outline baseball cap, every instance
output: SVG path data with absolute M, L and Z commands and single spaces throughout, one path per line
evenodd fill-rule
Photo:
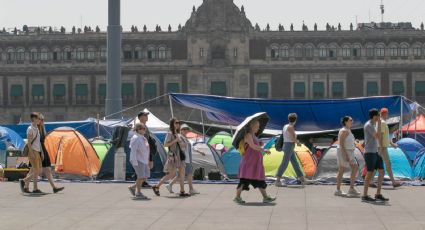
M 382 108 L 380 111 L 381 114 L 387 114 L 389 112 L 387 108 Z
M 142 111 L 138 113 L 138 117 L 142 116 L 146 116 L 150 114 L 151 113 L 144 111 Z

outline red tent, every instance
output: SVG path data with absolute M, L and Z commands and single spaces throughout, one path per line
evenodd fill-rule
M 417 132 L 425 132 L 425 116 L 421 115 L 418 115 L 417 118 L 408 124 L 404 126 L 403 127 L 402 129 L 403 133 L 407 132 L 412 133 L 416 131 Z M 415 127 L 416 125 L 416 129 Z

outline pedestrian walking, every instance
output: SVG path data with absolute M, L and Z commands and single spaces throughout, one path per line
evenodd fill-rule
M 339 168 L 337 176 L 337 186 L 336 190 L 334 194 L 337 196 L 342 196 L 357 197 L 361 195 L 354 187 L 356 178 L 358 173 L 358 166 L 357 162 L 355 158 L 354 152 L 356 148 L 355 143 L 355 138 L 351 131 L 353 120 L 350 116 L 346 116 L 341 119 L 342 128 L 339 131 L 338 135 L 339 145 L 337 149 L 337 156 L 338 168 Z M 341 185 L 344 172 L 347 168 L 351 168 L 350 183 L 350 187 L 347 194 L 341 190 Z
M 199 194 L 199 192 L 193 188 L 193 174 L 192 153 L 192 146 L 186 136 L 189 131 L 190 133 L 190 128 L 187 124 L 182 124 L 180 129 L 181 137 L 186 146 L 185 155 L 185 166 L 186 164 L 185 171 L 186 175 L 185 175 L 189 188 L 189 194 L 192 195 Z M 176 176 L 169 184 L 165 186 L 170 193 L 174 193 L 172 188 L 173 184 L 177 182 L 179 180 L 179 176 Z
M 146 126 L 141 123 L 137 123 L 134 128 L 135 133 L 132 137 L 130 141 L 130 150 L 131 148 L 130 157 L 130 162 L 134 169 L 137 176 L 137 178 L 134 185 L 133 185 L 128 188 L 130 192 L 135 198 L 142 199 L 149 199 L 141 193 L 141 189 L 143 182 L 147 180 L 150 176 L 149 158 L 150 152 L 148 140 L 145 138 Z
M 378 153 L 378 143 L 380 139 L 380 132 L 376 131 L 381 129 L 381 121 L 379 111 L 376 109 L 371 109 L 369 112 L 369 119 L 364 126 L 364 134 L 365 152 L 364 156 L 367 170 L 364 183 L 364 189 L 362 199 L 363 202 L 387 201 L 390 200 L 381 195 L 381 189 L 384 177 L 384 172 L 383 161 L 382 157 Z M 378 176 L 377 191 L 374 199 L 368 195 L 368 189 L 372 180 L 376 170 L 378 170 Z
M 176 118 L 171 118 L 169 125 L 169 131 L 166 136 L 164 146 L 168 147 L 169 151 L 167 156 L 167 160 L 164 166 L 164 171 L 166 174 L 159 182 L 157 185 L 152 186 L 154 193 L 158 196 L 160 196 L 160 192 L 159 190 L 161 185 L 175 177 L 178 170 L 179 174 L 180 191 L 179 196 L 184 197 L 190 196 L 190 194 L 186 193 L 184 189 L 185 165 L 185 155 L 186 145 L 180 132 L 180 121 Z
M 283 133 L 284 143 L 283 148 L 284 156 L 276 174 L 276 178 L 275 187 L 283 187 L 287 185 L 281 181 L 282 177 L 288 166 L 290 161 L 296 173 L 298 179 L 304 187 L 306 181 L 303 173 L 298 163 L 295 153 L 294 149 L 296 144 L 300 146 L 301 145 L 299 141 L 295 132 L 295 126 L 297 119 L 297 113 L 290 113 L 288 116 L 288 121 L 289 123 L 284 126 L 282 131 Z

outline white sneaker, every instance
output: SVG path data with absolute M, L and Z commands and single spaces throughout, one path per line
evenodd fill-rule
M 334 193 L 335 196 L 339 196 L 343 197 L 347 195 L 347 193 L 346 193 L 341 190 L 336 190 Z
M 141 193 L 139 193 L 135 195 L 135 198 L 137 199 L 146 200 L 150 199 Z
M 277 187 L 286 187 L 286 184 L 281 182 L 280 180 L 276 180 L 275 185 Z
M 194 189 L 192 190 L 191 190 L 188 192 L 192 195 L 200 194 L 200 192 Z
M 172 185 L 171 184 L 167 184 L 166 186 L 165 184 L 166 189 L 170 192 L 169 193 L 173 194 L 174 193 L 172 189 Z
M 358 197 L 362 194 L 355 189 L 355 188 L 350 188 L 347 194 L 347 196 L 354 197 Z

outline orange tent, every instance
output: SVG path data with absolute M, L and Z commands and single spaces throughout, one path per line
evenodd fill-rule
M 415 120 L 414 120 L 408 124 L 402 127 L 402 131 L 405 132 L 409 132 L 411 133 L 415 132 L 415 128 L 416 130 L 416 132 L 425 132 L 425 116 L 421 115 L 418 115 Z
M 46 136 L 45 145 L 51 161 L 55 166 L 55 170 L 56 172 L 86 176 L 90 177 L 98 174 L 100 167 L 100 161 L 93 146 L 90 143 L 82 134 L 75 130 L 70 128 L 59 128 L 52 131 Z
M 304 145 L 298 146 L 297 144 L 294 150 L 296 153 L 299 159 L 304 170 L 305 175 L 308 177 L 313 177 L 315 174 L 317 170 L 317 162 L 315 158 L 312 154 L 310 150 Z

